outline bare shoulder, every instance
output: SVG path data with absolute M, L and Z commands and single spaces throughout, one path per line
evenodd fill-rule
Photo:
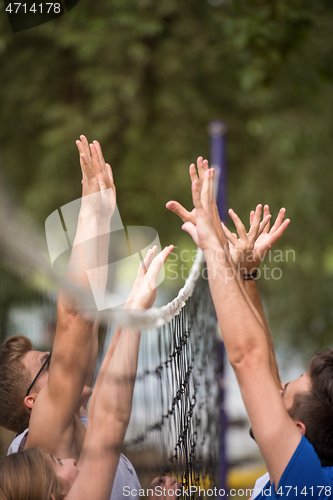
M 71 457 L 78 460 L 81 448 L 83 444 L 86 431 L 85 427 L 78 416 L 74 413 L 71 420 L 64 426 L 61 422 L 61 418 L 56 408 L 47 399 L 47 395 L 44 395 L 41 390 L 40 396 L 37 398 L 31 415 L 29 431 L 25 445 L 25 448 L 31 448 L 37 446 L 43 447 L 53 454 L 58 457 L 66 458 Z

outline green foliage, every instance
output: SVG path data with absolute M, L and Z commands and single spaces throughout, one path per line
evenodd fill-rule
M 295 250 L 295 262 L 279 263 L 283 271 L 283 280 L 261 280 L 273 330 L 304 351 L 330 344 L 333 337 L 332 280 L 333 233 L 331 220 L 333 175 L 331 167 L 332 147 L 332 91 L 333 8 L 329 0 L 244 0 L 217 2 L 202 0 L 82 0 L 68 14 L 48 24 L 12 35 L 4 11 L 0 11 L 0 107 L 1 111 L 0 146 L 2 168 L 24 207 L 41 223 L 56 208 L 80 196 L 80 174 L 74 140 L 82 133 L 101 142 L 107 159 L 112 165 L 118 191 L 118 201 L 124 223 L 145 225 L 157 228 L 163 244 L 177 243 L 180 236 L 180 222 L 164 208 L 165 202 L 173 198 L 191 207 L 187 166 L 200 154 L 208 156 L 207 123 L 218 116 L 228 123 L 228 201 L 243 219 L 258 202 L 270 204 L 275 215 L 280 206 L 285 206 L 292 222 L 279 248 Z

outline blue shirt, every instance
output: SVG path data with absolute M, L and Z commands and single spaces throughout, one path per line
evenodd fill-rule
M 333 498 L 333 467 L 322 467 L 319 459 L 313 447 L 303 435 L 301 441 L 283 473 L 276 490 L 275 487 L 268 482 L 261 492 L 256 498 L 256 500 L 262 500 L 268 498 L 279 500 L 308 500 L 309 497 L 321 500 Z

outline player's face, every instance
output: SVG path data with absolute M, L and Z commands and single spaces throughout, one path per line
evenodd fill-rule
M 281 393 L 285 407 L 288 411 L 292 407 L 294 400 L 294 396 L 298 393 L 310 392 L 311 386 L 311 382 L 308 373 L 304 373 L 302 376 L 295 380 L 288 383 L 283 383 Z
M 295 380 L 290 382 L 281 384 L 282 388 L 279 393 L 282 395 L 284 406 L 288 410 L 293 406 L 294 400 L 294 396 L 298 393 L 302 393 L 309 392 L 311 388 L 311 382 L 308 374 L 304 373 L 302 376 Z M 251 427 L 249 431 L 251 437 L 255 440 Z
M 79 469 L 76 465 L 75 460 L 70 458 L 66 459 L 60 459 L 56 458 L 52 455 L 47 455 L 47 459 L 51 464 L 56 474 L 60 480 L 62 486 L 63 494 L 67 494 L 69 490 L 73 485 L 76 478 L 79 473 Z
M 32 382 L 42 367 L 50 353 L 48 352 L 30 350 L 23 356 L 22 361 L 28 372 L 30 378 Z M 42 371 L 39 375 L 34 385 L 30 392 L 33 391 L 40 390 L 44 386 L 48 379 L 49 373 L 49 364 L 46 364 Z

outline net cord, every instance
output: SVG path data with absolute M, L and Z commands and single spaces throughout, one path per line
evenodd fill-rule
M 64 283 L 61 276 L 51 268 L 45 254 L 46 247 L 42 237 L 35 224 L 21 212 L 14 212 L 5 196 L 0 201 L 0 225 L 3 229 L 0 233 L 0 255 L 11 263 L 10 267 L 25 269 L 28 264 L 30 266 L 30 276 L 34 274 L 38 277 L 34 280 L 34 286 L 55 301 L 57 295 L 56 288 L 60 285 L 65 287 L 68 292 L 73 294 L 77 299 L 81 300 L 82 306 L 87 312 L 95 313 L 97 311 L 91 311 L 91 306 L 86 308 L 87 302 L 91 303 L 86 292 L 68 282 Z M 196 283 L 201 273 L 201 266 L 204 261 L 203 252 L 198 247 L 188 278 L 176 297 L 169 303 L 161 307 L 144 311 L 125 310 L 121 308 L 115 308 L 99 311 L 100 320 L 108 323 L 111 319 L 123 326 L 129 326 L 138 329 L 149 329 L 159 327 L 168 323 L 178 314 L 192 294 Z

